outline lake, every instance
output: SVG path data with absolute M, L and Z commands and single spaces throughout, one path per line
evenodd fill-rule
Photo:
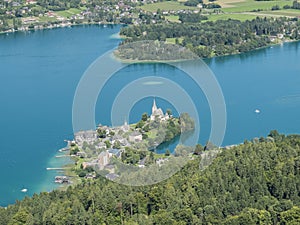
M 59 149 L 65 146 L 64 139 L 72 139 L 72 108 L 73 98 L 78 82 L 90 64 L 101 55 L 117 46 L 120 40 L 115 35 L 120 29 L 119 25 L 103 27 L 94 25 L 29 32 L 25 33 L 21 32 L 7 35 L 0 35 L 0 97 L 1 111 L 0 124 L 1 128 L 0 157 L 1 184 L 0 189 L 0 205 L 4 206 L 13 203 L 27 195 L 44 191 L 49 191 L 57 187 L 53 182 L 56 171 L 47 171 L 46 167 L 57 167 L 68 162 L 63 158 L 58 159 L 54 157 Z M 270 130 L 275 129 L 283 133 L 300 133 L 300 42 L 296 43 L 288 43 L 239 55 L 214 58 L 205 61 L 217 78 L 224 95 L 227 113 L 227 126 L 224 140 L 222 146 L 242 142 L 246 139 L 267 135 Z M 156 63 L 147 64 L 131 65 L 123 69 L 114 75 L 103 89 L 99 96 L 96 108 L 96 123 L 110 125 L 110 113 L 114 98 L 123 87 L 130 82 L 143 76 L 163 76 L 179 83 L 181 87 L 185 88 L 196 103 L 201 127 L 199 142 L 203 144 L 208 139 L 210 131 L 210 110 L 204 94 L 190 81 L 182 76 L 182 72 L 168 65 Z M 137 122 L 143 112 L 151 112 L 153 97 L 148 97 L 137 102 L 131 111 L 128 122 Z M 165 110 L 170 107 L 176 116 L 175 106 L 163 99 L 157 98 L 157 105 Z M 28 188 L 27 194 L 20 191 L 24 188 Z M 175 143 L 171 143 L 168 147 L 173 148 Z M 260 113 L 255 113 L 256 109 L 260 109 Z

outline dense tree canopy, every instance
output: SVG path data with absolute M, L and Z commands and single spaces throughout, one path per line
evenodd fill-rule
M 277 35 L 283 35 L 284 38 L 295 40 L 300 40 L 300 23 L 297 19 L 279 18 L 275 19 L 271 18 L 257 18 L 251 21 L 246 21 L 242 22 L 237 20 L 219 20 L 215 22 L 210 21 L 201 23 L 187 23 L 190 22 L 195 22 L 206 18 L 199 14 L 188 15 L 190 14 L 181 14 L 179 18 L 183 23 L 177 23 L 142 25 L 121 28 L 121 34 L 127 36 L 126 41 L 149 40 L 162 40 L 161 37 L 182 39 L 181 45 L 186 47 L 194 52 L 200 57 L 208 57 L 239 53 L 245 52 L 269 45 L 272 41 L 272 39 L 277 39 Z
M 130 187 L 117 184 L 102 178 L 93 181 L 87 180 L 75 187 L 70 187 L 65 191 L 54 191 L 50 193 L 35 194 L 31 199 L 27 197 L 6 209 L 0 207 L 0 224 L 135 224 L 226 224 L 230 225 L 241 224 L 299 224 L 300 220 L 300 135 L 294 135 L 284 136 L 274 131 L 266 138 L 254 139 L 236 147 L 222 150 L 210 166 L 203 170 L 199 170 L 199 164 L 203 155 L 194 155 L 194 159 L 189 162 L 182 170 L 169 179 L 156 185 L 140 187 Z

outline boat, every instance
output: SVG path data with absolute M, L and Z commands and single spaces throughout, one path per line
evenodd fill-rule
M 260 111 L 261 110 L 257 109 L 256 108 L 255 113 L 259 114 L 257 113 L 260 113 Z
M 29 190 L 25 188 L 21 190 L 21 192 L 25 193 Z

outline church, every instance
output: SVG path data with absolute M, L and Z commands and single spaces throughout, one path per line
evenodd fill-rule
M 161 121 L 164 121 L 169 119 L 170 118 L 168 114 L 166 113 L 165 112 L 165 116 L 162 109 L 161 108 L 157 108 L 155 99 L 153 100 L 152 113 L 150 117 L 150 120 L 153 121 L 157 118 L 158 119 Z

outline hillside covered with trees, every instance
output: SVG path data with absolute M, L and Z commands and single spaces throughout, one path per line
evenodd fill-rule
M 76 187 L 69 187 L 67 191 L 55 191 L 48 193 L 35 194 L 32 198 L 26 198 L 6 208 L 0 208 L 0 224 L 60 224 L 64 225 L 71 224 L 168 224 L 226 224 L 230 225 L 241 224 L 300 224 L 300 135 L 280 135 L 277 131 L 272 131 L 267 138 L 263 138 L 246 141 L 241 145 L 228 149 L 223 149 L 210 166 L 203 170 L 198 169 L 202 154 L 198 152 L 186 166 L 171 178 L 161 183 L 150 186 L 132 187 L 120 185 L 102 178 L 95 180 L 88 180 Z

